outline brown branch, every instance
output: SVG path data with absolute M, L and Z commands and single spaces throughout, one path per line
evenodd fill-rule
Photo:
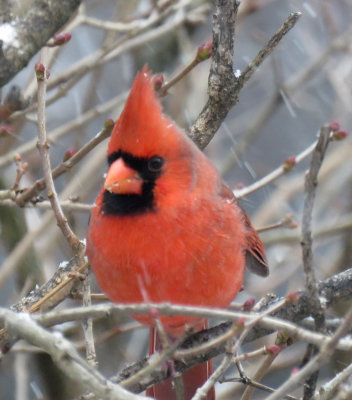
M 157 91 L 160 97 L 165 96 L 170 88 L 182 79 L 200 63 L 206 60 L 211 57 L 212 42 L 207 42 L 199 47 L 195 56 L 193 60 L 186 65 L 179 73 L 167 82 L 160 87 Z
M 12 306 L 11 309 L 17 312 L 28 312 L 33 313 L 39 311 L 49 310 L 57 305 L 70 295 L 71 292 L 74 291 L 77 281 L 76 276 L 71 273 L 76 271 L 80 273 L 84 271 L 88 267 L 88 263 L 82 266 L 81 266 L 79 257 L 75 256 L 68 262 L 63 263 L 59 266 L 51 279 L 39 288 L 34 289 L 20 301 Z M 11 347 L 13 343 L 5 329 L 0 329 L 0 348 L 3 353 L 6 353 Z
M 316 400 L 330 400 L 334 398 L 336 399 L 335 394 L 336 396 L 336 389 L 345 381 L 352 375 L 352 364 L 348 366 L 335 376 L 334 378 L 327 382 L 322 385 L 319 391 L 315 395 L 313 399 Z
M 287 298 L 271 306 L 268 309 L 264 310 L 255 318 L 245 323 L 232 324 L 230 331 L 233 336 L 240 335 L 233 345 L 233 337 L 229 337 L 225 346 L 226 350 L 225 356 L 220 365 L 202 386 L 197 391 L 194 400 L 200 400 L 205 397 L 208 392 L 231 365 L 233 363 L 239 363 L 243 359 L 243 355 L 236 355 L 246 337 L 253 327 L 261 321 L 264 317 L 281 309 L 287 302 Z M 227 334 L 223 335 L 227 337 Z
M 93 322 L 91 318 L 87 318 L 82 321 L 82 326 L 85 340 L 86 358 L 87 362 L 94 367 L 97 365 L 96 360 L 96 354 L 94 337 L 93 328 Z M 91 281 L 87 271 L 87 275 L 84 275 L 84 279 L 82 283 L 83 299 L 82 306 L 91 306 Z
M 77 211 L 90 212 L 94 204 L 81 203 L 74 200 L 64 200 L 60 202 L 61 206 L 64 210 L 73 211 Z M 6 192 L 7 199 L 2 199 L 0 194 L 0 206 L 13 207 L 18 207 L 18 204 L 16 202 L 16 195 L 12 197 L 10 190 L 3 192 Z M 28 208 L 51 209 L 51 203 L 48 201 L 43 201 L 39 199 L 33 199 L 33 203 L 27 204 L 23 207 Z
M 325 298 L 327 307 L 331 306 L 342 300 L 352 299 L 352 269 L 350 269 L 319 283 L 319 295 Z M 12 308 L 17 311 L 28 310 L 30 304 L 36 304 L 43 297 L 43 293 L 50 293 L 57 285 L 56 281 L 67 279 L 68 272 L 77 265 L 77 260 L 72 260 L 70 265 L 63 265 L 56 274 L 63 270 L 61 274 L 53 277 L 49 285 L 47 284 L 32 292 L 19 303 Z M 299 301 L 295 304 L 286 306 L 275 314 L 282 321 L 299 321 L 310 315 L 309 299 L 306 292 L 299 292 Z M 217 326 L 208 330 L 193 335 L 186 340 L 181 349 L 186 350 L 215 339 L 229 330 L 233 323 L 229 322 Z M 224 352 L 224 343 L 190 359 L 185 361 L 175 361 L 175 370 L 180 372 L 193 366 L 208 360 Z M 161 368 L 156 370 L 152 377 L 146 377 L 132 388 L 136 392 L 141 391 L 165 378 L 165 370 Z M 244 341 L 246 343 L 273 332 L 273 319 L 264 328 L 263 321 L 258 325 L 254 326 Z M 146 366 L 148 357 L 127 368 L 118 375 L 117 380 L 121 381 L 128 378 Z M 92 307 L 96 312 L 85 313 L 84 309 L 80 309 L 80 318 L 97 317 L 107 314 L 106 304 Z M 40 322 L 46 324 L 59 323 L 78 318 L 72 318 L 71 310 L 64 310 L 57 314 L 63 316 L 70 313 L 70 318 L 64 318 L 48 321 L 49 315 L 40 316 Z M 121 306 L 111 304 L 109 310 L 116 309 L 119 315 L 137 314 L 136 306 Z M 10 346 L 9 338 L 2 336 L 0 343 L 5 350 Z M 206 314 L 196 309 L 192 315 L 197 314 L 206 317 L 217 315 L 211 310 Z M 54 295 L 50 302 L 42 304 L 52 309 L 58 299 Z M 223 311 L 217 318 L 225 319 L 234 314 Z M 167 310 L 172 314 L 172 307 L 158 306 L 159 312 Z M 139 312 L 148 312 L 148 305 L 139 305 Z M 184 312 L 184 308 L 174 307 L 173 315 Z M 278 329 L 289 330 L 289 324 L 284 325 L 276 325 Z M 306 340 L 312 340 L 314 336 L 313 332 L 307 336 L 305 336 Z M 290 327 L 292 332 L 297 332 L 297 328 Z M 275 299 L 275 304 L 283 301 Z M 241 317 L 249 315 L 241 313 Z M 59 298 L 63 299 L 61 292 Z
M 295 25 L 301 15 L 300 11 L 299 12 L 291 13 L 290 15 L 275 34 L 271 38 L 264 48 L 260 50 L 256 57 L 249 64 L 238 79 L 240 88 L 248 81 L 255 71 L 259 66 L 266 58 L 275 49 L 282 39 Z
M 280 28 L 273 36 L 262 50 L 258 54 L 239 77 L 235 77 L 232 64 L 233 60 L 234 47 L 235 20 L 239 4 L 238 0 L 217 0 L 213 17 L 213 39 L 212 60 L 208 83 L 208 91 L 209 99 L 192 127 L 189 135 L 194 142 L 202 149 L 206 147 L 226 117 L 231 108 L 237 103 L 239 94 L 244 85 L 252 75 L 257 68 L 274 49 L 282 39 L 295 24 L 300 16 L 300 12 L 291 14 Z
M 306 194 L 304 204 L 302 219 L 302 238 L 301 242 L 303 257 L 303 265 L 305 276 L 305 286 L 310 298 L 312 309 L 312 315 L 315 320 L 319 330 L 324 323 L 324 317 L 318 296 L 316 279 L 313 267 L 312 238 L 311 225 L 313 208 L 317 184 L 317 178 L 327 147 L 329 143 L 331 130 L 329 126 L 325 126 L 321 130 L 319 138 L 312 155 L 312 158 L 309 170 L 305 180 L 305 190 Z
M 305 277 L 305 286 L 309 296 L 309 300 L 311 307 L 311 314 L 315 322 L 315 327 L 318 332 L 324 332 L 325 328 L 325 314 L 319 299 L 316 279 L 313 265 L 312 238 L 311 225 L 313 208 L 317 184 L 318 174 L 328 145 L 330 141 L 331 128 L 328 125 L 321 128 L 319 139 L 313 152 L 309 170 L 305 180 L 305 198 L 302 219 L 302 237 L 301 241 L 303 260 L 303 266 Z M 318 377 L 318 370 L 313 375 L 308 378 L 304 386 L 304 394 L 303 399 L 307 400 L 311 398 L 315 391 L 316 384 Z M 303 363 L 304 365 L 319 351 L 316 346 L 309 344 L 307 348 Z
M 41 327 L 33 320 L 22 314 L 18 314 L 6 309 L 0 309 L 0 321 L 5 324 L 12 336 L 17 336 L 24 339 L 29 343 L 37 346 L 43 349 L 51 356 L 55 363 L 66 376 L 75 382 L 83 392 L 89 390 L 102 400 L 113 400 L 117 399 L 130 400 L 140 400 L 145 398 L 131 393 L 120 386 L 111 382 L 93 368 L 83 359 L 79 355 L 72 344 L 66 339 L 59 335 L 50 332 Z
M 107 120 L 104 125 L 103 129 L 71 157 L 67 160 L 63 162 L 54 169 L 52 171 L 52 178 L 55 179 L 68 171 L 75 165 L 80 161 L 92 150 L 100 143 L 104 140 L 109 137 L 113 127 L 113 123 L 112 120 Z M 33 186 L 17 196 L 15 200 L 17 204 L 23 207 L 25 203 L 29 201 L 40 191 L 46 189 L 46 181 L 45 176 L 35 182 Z
M 61 266 L 50 281 L 41 287 L 32 291 L 29 295 L 11 308 L 16 311 L 33 311 L 52 308 L 71 293 L 75 283 L 74 278 L 70 272 L 78 268 L 78 259 L 74 258 L 70 262 Z M 327 308 L 343 300 L 352 299 L 352 269 L 349 269 L 318 284 L 320 297 L 325 297 Z M 274 315 L 282 320 L 298 322 L 311 314 L 307 292 L 299 292 L 299 301 L 295 304 L 286 306 Z M 215 339 L 224 334 L 231 328 L 232 323 L 228 322 L 193 335 L 184 342 L 181 349 L 186 350 Z M 208 360 L 224 352 L 224 343 L 185 361 L 175 361 L 176 371 L 180 372 L 193 366 Z M 133 387 L 133 391 L 142 391 L 147 387 L 161 381 L 165 376 L 165 369 L 161 368 L 156 370 L 152 377 L 146 377 Z M 273 322 L 268 323 L 265 328 L 262 321 L 261 325 L 254 326 L 244 341 L 246 343 L 273 332 Z M 130 377 L 146 366 L 148 357 L 127 368 L 118 375 L 117 380 L 121 381 Z M 107 306 L 93 306 L 97 313 L 84 313 L 84 309 L 79 310 L 82 318 L 95 317 L 106 315 L 107 311 L 101 312 Z M 119 315 L 129 315 L 137 312 L 135 307 L 111 305 L 110 310 L 117 308 Z M 13 342 L 5 332 L 1 332 L 0 344 L 3 352 L 9 349 Z M 70 319 L 65 318 L 60 320 L 56 317 L 50 323 L 61 323 L 67 320 L 72 320 L 72 314 Z M 43 315 L 40 322 L 46 321 L 45 325 L 49 323 L 47 316 Z M 215 316 L 210 309 L 208 314 L 204 313 L 204 317 Z M 157 306 L 161 313 L 169 307 Z M 233 315 L 224 311 L 221 318 L 226 319 L 226 315 Z M 70 312 L 70 310 L 62 310 L 60 316 Z M 148 306 L 140 305 L 140 309 L 145 311 Z M 274 304 L 279 304 L 283 300 L 277 299 Z M 60 285 L 60 290 L 55 289 Z M 198 310 L 199 315 L 203 314 Z M 56 295 L 51 295 L 52 291 Z M 241 314 L 245 316 L 249 314 Z
M 213 38 L 212 59 L 208 83 L 208 91 L 209 99 L 191 129 L 190 136 L 193 141 L 201 148 L 205 148 L 236 101 L 237 97 L 235 92 L 236 82 L 232 66 L 234 49 L 235 20 L 240 2 L 236 0 L 227 0 L 223 1 L 217 0 L 213 16 Z
M 316 147 L 317 141 L 314 142 L 297 155 L 289 158 L 282 164 L 277 168 L 262 178 L 250 185 L 238 190 L 234 191 L 236 198 L 242 198 L 258 190 L 272 182 L 277 179 L 281 176 L 290 172 L 294 168 L 296 164 L 300 163 L 312 153 Z
M 97 117 L 119 106 L 127 97 L 127 93 L 123 93 L 105 102 L 100 104 L 84 113 L 79 115 L 66 123 L 48 132 L 47 137 L 51 144 L 52 143 L 58 141 L 63 136 L 82 126 Z M 36 146 L 36 139 L 32 139 L 27 142 L 8 152 L 0 157 L 0 168 L 13 162 L 13 158 L 16 154 L 20 154 L 22 157 L 32 151 Z
M 276 358 L 280 353 L 281 352 L 276 352 L 278 353 L 270 353 L 266 355 L 266 356 L 259 365 L 259 366 L 255 372 L 253 378 L 252 378 L 255 382 L 259 383 L 268 372 L 270 367 Z M 243 394 L 240 400 L 250 400 L 253 394 L 255 386 L 251 385 L 247 385 Z
M 113 59 L 125 52 L 129 51 L 141 45 L 174 29 L 185 22 L 188 14 L 184 12 L 185 4 L 172 4 L 167 8 L 156 14 L 152 14 L 137 27 L 139 28 L 128 32 L 105 48 L 100 49 L 93 53 L 78 61 L 54 77 L 50 82 L 48 86 L 49 90 L 73 78 L 78 74 L 82 74 L 82 76 L 88 72 L 104 64 L 108 61 Z M 173 18 L 155 28 L 148 31 L 148 29 L 172 15 Z M 181 13 L 179 9 L 183 10 Z
M 350 269 L 319 283 L 319 294 L 326 299 L 327 308 L 337 303 L 342 299 L 352 299 L 352 269 Z M 300 321 L 310 315 L 309 299 L 306 292 L 298 292 L 300 297 L 298 303 L 293 305 L 288 305 L 274 315 L 288 321 Z M 229 330 L 233 323 L 224 323 L 215 327 L 193 335 L 182 345 L 182 348 L 188 349 L 211 340 Z M 185 362 L 175 361 L 175 365 L 176 371 L 181 372 L 195 365 L 206 361 L 224 352 L 225 348 L 224 343 L 220 346 L 212 349 Z M 163 369 L 154 371 L 153 377 L 146 378 L 140 381 L 139 384 L 130 389 L 136 392 L 140 392 L 149 386 L 159 382 L 163 379 L 164 375 Z M 123 380 L 130 376 L 134 375 L 138 370 L 144 366 L 148 359 L 148 357 L 126 368 L 116 376 L 117 381 Z M 247 343 L 257 339 L 273 332 L 273 329 L 267 329 L 258 325 L 253 328 L 246 338 L 244 342 Z M 278 302 L 282 300 L 275 300 Z
M 275 110 L 278 109 L 283 102 L 283 95 L 290 98 L 318 71 L 323 70 L 324 65 L 328 62 L 334 52 L 343 50 L 351 40 L 351 29 L 331 41 L 330 46 L 305 68 L 289 78 L 286 82 L 279 84 L 275 93 L 271 95 L 269 99 L 265 103 L 264 107 L 258 111 L 257 115 L 251 123 L 246 125 L 246 132 L 243 138 L 236 142 L 232 147 L 219 169 L 222 176 L 226 174 L 232 167 L 236 165 L 250 145 L 260 132 L 262 128 L 272 116 Z
M 69 19 L 77 9 L 81 1 L 79 0 L 68 0 L 60 2 L 51 0 L 47 1 L 40 0 L 30 1 L 25 0 L 18 4 L 8 1 L 1 1 L 0 17 L 4 28 L 6 26 L 10 32 L 1 36 L 0 67 L 0 87 L 5 84 L 18 72 L 25 67 L 32 57 Z
M 275 391 L 276 390 L 272 388 L 262 384 L 252 379 L 248 378 L 249 377 L 244 378 L 238 377 L 240 378 L 235 378 L 223 379 L 219 380 L 219 383 L 233 382 L 240 383 L 262 390 L 266 392 L 271 393 Z M 286 400 L 301 400 L 296 397 L 288 395 L 284 395 L 282 398 Z
M 38 85 L 38 139 L 37 146 L 41 157 L 46 185 L 48 192 L 48 196 L 59 227 L 74 252 L 83 250 L 82 249 L 81 243 L 70 227 L 59 202 L 53 179 L 49 154 L 49 142 L 47 141 L 46 130 L 45 102 L 46 92 L 46 85 L 48 74 L 45 64 L 40 62 L 36 64 L 36 70 Z M 42 59 L 46 59 L 47 48 L 42 48 Z
M 300 371 L 295 374 L 291 375 L 291 377 L 271 395 L 266 400 L 280 400 L 284 394 L 285 394 L 296 386 L 301 384 L 305 378 L 309 376 L 322 367 L 329 359 L 332 355 L 336 348 L 336 345 L 339 339 L 344 336 L 348 333 L 351 327 L 352 321 L 352 306 L 347 313 L 343 322 L 333 335 L 323 346 L 318 354 L 304 367 Z

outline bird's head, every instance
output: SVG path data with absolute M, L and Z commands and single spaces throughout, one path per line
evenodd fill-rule
M 196 151 L 194 146 L 173 122 L 162 113 L 162 108 L 151 81 L 151 73 L 145 66 L 135 79 L 124 108 L 112 132 L 108 147 L 108 161 L 109 167 L 104 184 L 103 201 L 102 211 L 106 214 L 131 215 L 154 210 L 160 201 L 172 192 L 172 198 L 176 201 L 178 192 L 179 194 L 191 184 L 192 176 L 192 159 Z

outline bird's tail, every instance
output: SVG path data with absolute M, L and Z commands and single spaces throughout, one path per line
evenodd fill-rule
M 211 359 L 210 360 L 202 364 L 197 365 L 183 372 L 182 375 L 184 394 L 184 399 L 188 400 L 192 398 L 199 387 L 201 387 L 213 372 Z M 157 400 L 176 400 L 176 393 L 173 386 L 172 377 L 166 380 L 153 386 L 146 391 L 146 395 Z M 161 349 L 161 343 L 155 328 L 151 328 L 150 330 L 149 353 L 150 355 Z M 206 399 L 204 400 L 215 400 L 215 392 L 214 387 L 208 392 Z

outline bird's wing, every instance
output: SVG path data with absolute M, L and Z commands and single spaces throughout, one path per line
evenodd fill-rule
M 233 203 L 239 208 L 243 218 L 247 233 L 246 236 L 247 245 L 246 250 L 246 265 L 250 270 L 252 272 L 258 275 L 263 277 L 268 276 L 269 272 L 265 249 L 263 244 L 258 234 L 254 228 L 251 224 L 249 217 L 239 204 L 238 201 L 229 187 L 223 182 L 222 183 L 219 195 L 224 198 L 228 203 Z

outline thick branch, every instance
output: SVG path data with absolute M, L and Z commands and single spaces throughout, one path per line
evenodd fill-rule
M 325 280 L 325 281 L 318 283 L 319 295 L 326 300 L 327 308 L 333 305 L 344 299 L 352 299 L 352 268 Z M 284 320 L 296 322 L 302 320 L 310 315 L 311 310 L 309 304 L 307 292 L 299 292 L 300 298 L 297 304 L 284 307 L 278 313 L 274 315 Z M 231 323 L 227 322 L 210 329 L 198 333 L 190 337 L 182 346 L 186 348 L 194 347 L 198 345 L 212 340 L 228 331 L 231 327 Z M 205 351 L 204 353 L 184 362 L 178 361 L 175 362 L 176 371 L 183 371 L 197 364 L 201 363 L 219 355 L 225 351 L 225 344 Z M 161 368 L 153 373 L 153 377 L 147 377 L 137 385 L 131 389 L 137 392 L 143 391 L 147 387 L 165 379 L 165 371 Z M 126 368 L 116 376 L 118 382 L 128 378 L 146 365 L 148 358 L 142 360 Z M 257 324 L 252 330 L 245 339 L 245 343 L 247 343 L 274 332 Z M 279 299 L 274 302 L 279 302 Z
M 41 327 L 25 314 L 17 314 L 9 310 L 4 309 L 0 309 L 0 321 L 6 325 L 8 331 L 13 335 L 23 338 L 28 342 L 45 350 L 51 356 L 55 363 L 68 378 L 72 380 L 80 387 L 82 391 L 90 390 L 92 392 L 102 400 L 114 400 L 118 399 L 127 400 L 139 400 L 143 398 L 133 394 L 123 388 L 119 385 L 115 384 L 108 380 L 81 358 L 71 343 L 60 335 L 54 334 Z
M 212 60 L 208 83 L 208 91 L 209 99 L 192 127 L 190 134 L 191 139 L 201 148 L 205 148 L 230 110 L 237 100 L 237 94 L 235 93 L 236 79 L 234 75 L 232 66 L 234 49 L 235 20 L 239 4 L 238 0 L 217 0 L 213 17 L 213 37 Z
M 319 296 L 325 299 L 327 308 L 337 303 L 341 300 L 347 300 L 352 298 L 352 269 L 349 269 L 318 284 Z M 296 304 L 283 307 L 274 316 L 278 317 L 283 321 L 291 321 L 295 322 L 300 321 L 310 315 L 311 311 L 309 304 L 309 295 L 303 291 L 299 293 L 299 300 Z M 183 350 L 195 347 L 213 340 L 227 332 L 231 327 L 231 323 L 224 323 L 210 329 L 193 335 L 186 340 L 182 347 Z M 224 352 L 225 344 L 222 344 L 206 350 L 185 361 L 175 361 L 177 371 L 182 371 L 202 362 L 214 357 Z M 273 321 L 264 320 L 261 324 L 256 325 L 246 337 L 245 342 L 249 342 L 273 332 Z M 137 392 L 143 390 L 147 387 L 166 378 L 164 368 L 159 368 L 153 374 L 153 378 L 147 376 L 131 389 Z M 59 312 L 55 312 L 53 317 L 46 315 L 39 317 L 41 323 L 48 324 L 57 323 L 61 323 L 68 320 L 77 319 L 76 315 L 73 319 L 71 314 L 72 310 L 63 310 Z M 147 358 L 144 359 L 127 368 L 118 375 L 117 380 L 122 381 L 132 376 L 147 364 Z M 136 307 L 128 306 L 111 305 L 110 310 L 115 310 L 121 315 L 138 314 Z M 80 318 L 85 318 L 89 316 L 96 317 L 105 315 L 107 311 L 103 312 L 105 305 L 94 307 L 95 311 L 88 314 L 82 309 L 80 309 Z M 207 313 L 192 310 L 194 316 L 196 311 L 200 316 L 207 317 L 213 317 L 217 315 L 224 319 L 235 314 L 224 311 L 220 315 L 211 310 Z M 160 313 L 167 312 L 174 315 L 181 312 L 177 307 L 160 306 L 158 309 Z M 317 344 L 318 334 L 312 332 L 310 337 L 300 335 L 300 337 L 310 340 Z M 13 308 L 19 310 L 24 310 L 29 308 L 25 305 L 26 301 L 25 298 L 21 304 Z M 139 305 L 139 312 L 147 312 L 149 305 Z M 290 328 L 288 324 L 286 329 L 294 333 L 296 328 Z M 278 324 L 277 329 L 285 329 L 282 325 Z M 283 300 L 275 300 L 274 304 L 281 302 Z M 31 299 L 31 304 L 35 299 Z
M 232 62 L 233 64 L 235 24 L 235 20 L 239 3 L 237 0 L 217 0 L 213 17 L 213 38 L 212 61 L 208 83 L 208 91 L 209 99 L 192 127 L 189 137 L 202 149 L 206 147 L 226 117 L 231 108 L 237 103 L 239 94 L 244 85 L 258 67 L 276 47 L 284 36 L 292 29 L 301 14 L 299 13 L 292 13 L 253 60 L 239 77 L 234 76 Z
M 319 296 L 324 299 L 328 308 L 342 300 L 351 300 L 352 296 L 352 268 L 325 280 L 318 284 Z M 72 260 L 69 265 L 63 265 L 49 283 L 33 292 L 19 303 L 11 308 L 17 311 L 25 311 L 31 309 L 56 288 L 60 281 L 67 279 L 67 272 L 77 267 L 77 261 Z M 299 301 L 293 305 L 286 306 L 273 315 L 283 320 L 295 322 L 300 321 L 310 315 L 311 311 L 309 304 L 309 297 L 307 293 L 303 291 L 299 293 Z M 231 323 L 227 322 L 217 326 L 208 330 L 200 332 L 188 338 L 182 346 L 182 349 L 187 349 L 201 345 L 213 340 L 227 332 L 231 327 Z M 176 371 L 182 371 L 202 362 L 212 358 L 224 352 L 225 347 L 224 343 L 213 348 L 209 349 L 185 361 L 175 361 Z M 147 387 L 156 383 L 166 378 L 164 367 L 156 370 L 152 377 L 146 377 L 131 389 L 137 392 L 142 391 Z M 145 358 L 122 371 L 117 377 L 117 381 L 121 381 L 130 377 L 146 366 L 148 358 Z M 268 326 L 256 325 L 247 336 L 245 342 L 249 342 L 273 332 Z M 43 303 L 46 307 L 51 308 L 65 297 L 58 291 L 58 297 L 53 296 L 47 302 Z M 11 346 L 11 342 L 8 336 L 3 333 L 1 339 L 1 346 L 3 350 Z M 137 314 L 136 309 L 128 309 L 128 306 L 123 306 L 125 310 L 123 313 L 120 305 L 120 314 Z M 47 324 L 49 315 L 47 316 L 43 315 L 40 322 Z M 67 294 L 72 287 L 70 283 L 65 289 Z M 102 316 L 102 312 L 98 310 L 97 314 L 91 316 Z M 62 310 L 59 315 L 64 315 L 66 311 Z M 213 314 L 205 314 L 203 316 L 208 317 Z M 274 304 L 283 300 L 275 300 Z M 88 317 L 82 313 L 82 318 Z M 162 306 L 158 311 L 163 312 Z M 226 318 L 224 311 L 222 318 Z M 56 318 L 56 323 L 61 323 Z M 118 305 L 112 305 L 112 307 L 118 307 Z M 164 307 L 164 311 L 169 308 Z M 198 315 L 203 315 L 199 311 Z M 317 335 L 312 332 L 312 336 Z
M 25 67 L 32 57 L 69 19 L 74 13 L 80 4 L 80 0 L 64 0 L 60 1 L 50 0 L 45 1 L 41 0 L 30 1 L 28 0 L 21 0 L 21 2 L 5 1 L 1 2 L 0 18 L 2 25 L 0 31 L 0 87 L 5 84 L 18 72 Z

